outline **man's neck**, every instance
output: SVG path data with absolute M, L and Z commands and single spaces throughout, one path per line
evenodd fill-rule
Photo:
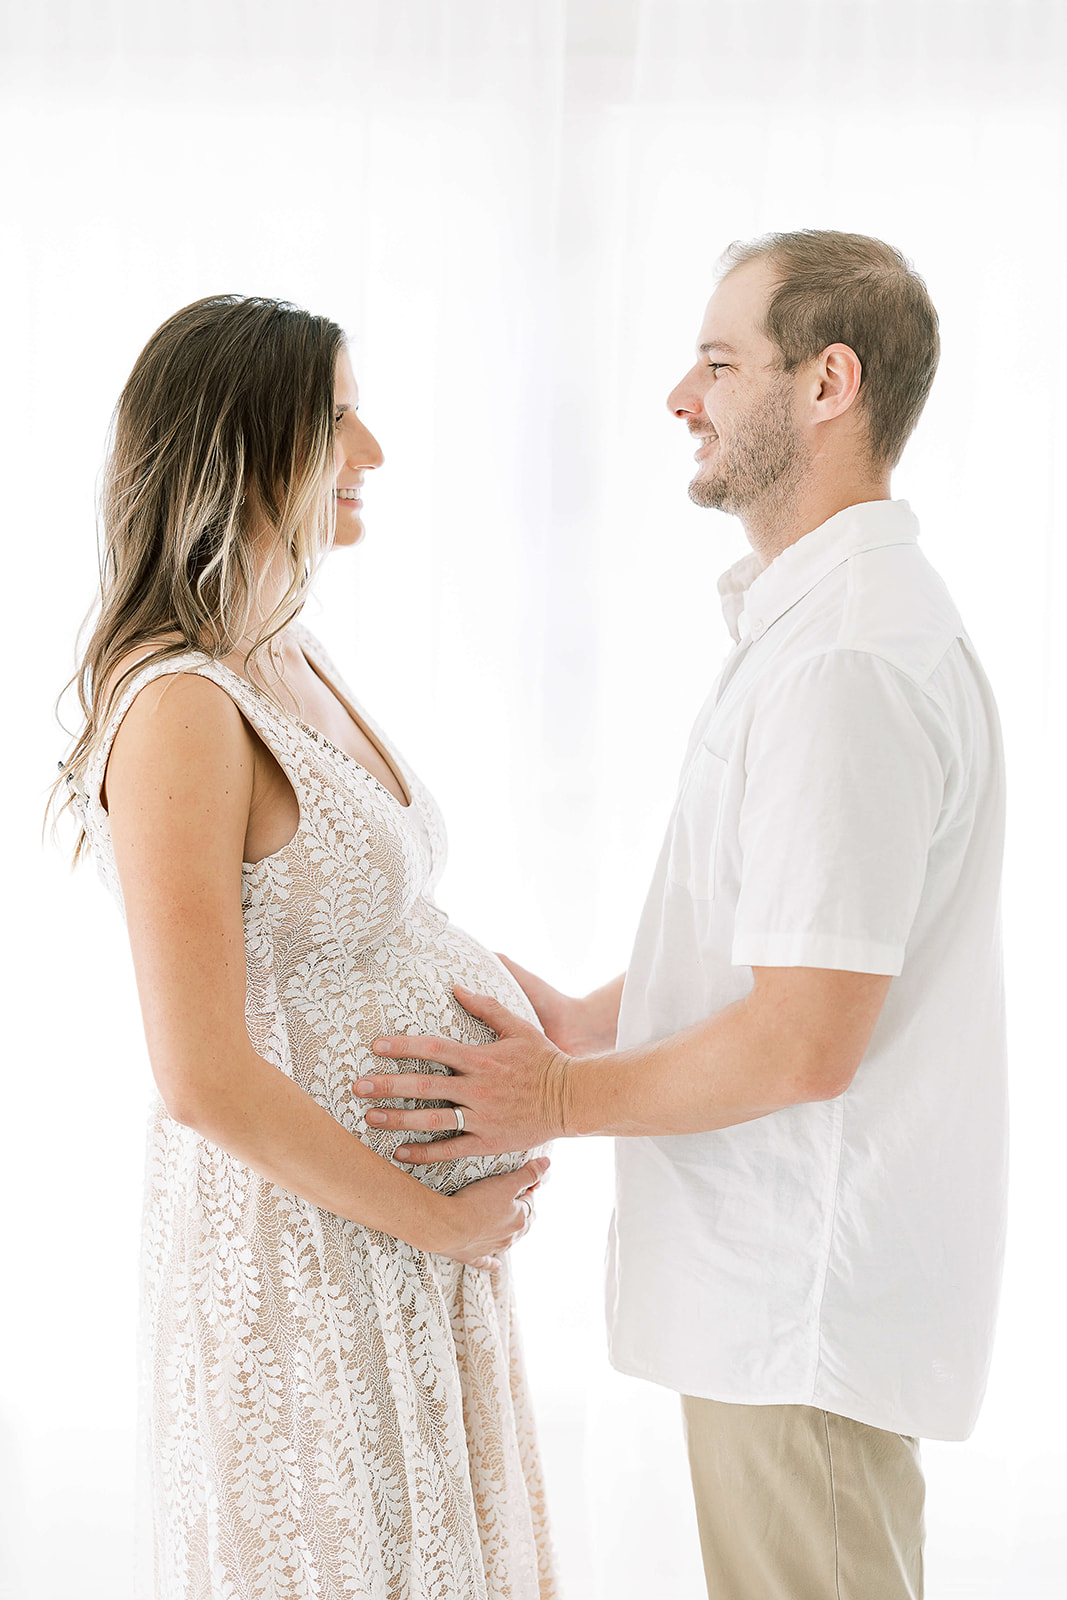
M 765 568 L 786 549 L 838 513 L 854 505 L 891 498 L 890 477 L 887 471 L 823 484 L 805 481 L 788 503 L 763 503 L 747 508 L 739 517 L 751 545 Z

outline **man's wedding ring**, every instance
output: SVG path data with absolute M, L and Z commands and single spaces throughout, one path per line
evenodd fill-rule
M 454 1108 L 456 1119 L 456 1132 L 462 1132 L 465 1126 L 465 1122 L 463 1110 L 457 1106 Z

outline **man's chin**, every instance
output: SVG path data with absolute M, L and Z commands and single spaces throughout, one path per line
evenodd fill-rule
M 731 509 L 727 502 L 728 492 L 726 486 L 719 480 L 698 474 L 690 483 L 688 489 L 689 497 L 693 503 L 705 509 L 727 511 Z

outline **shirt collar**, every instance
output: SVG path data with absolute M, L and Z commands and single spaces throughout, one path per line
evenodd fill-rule
M 738 643 L 747 633 L 756 640 L 786 612 L 837 567 L 858 553 L 886 546 L 916 542 L 918 535 L 918 522 L 906 501 L 869 501 L 845 508 L 786 549 L 764 569 L 755 553 L 743 557 L 720 578 L 718 585 L 724 615 L 733 640 Z
M 761 561 L 754 552 L 750 552 L 727 570 L 717 581 L 724 616 L 732 638 L 737 643 L 742 642 L 739 624 L 744 612 L 747 590 L 763 570 Z

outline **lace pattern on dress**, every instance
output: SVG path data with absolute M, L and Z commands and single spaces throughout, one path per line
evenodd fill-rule
M 156 1600 L 545 1600 L 556 1595 L 543 1492 L 507 1269 L 495 1277 L 332 1215 L 260 1177 L 169 1115 L 157 1100 L 150 1121 L 142 1255 L 143 1344 L 149 1380 L 147 1454 L 154 1535 L 150 1594 Z M 222 687 L 275 756 L 297 794 L 301 821 L 289 844 L 243 871 L 248 1031 L 255 1049 L 387 1161 L 404 1135 L 370 1128 L 351 1087 L 364 1070 L 397 1070 L 368 1050 L 379 1033 L 435 1033 L 476 1042 L 493 1037 L 451 995 L 454 982 L 493 995 L 521 1015 L 533 1015 L 521 991 L 495 957 L 448 920 L 431 896 L 446 853 L 443 825 L 429 793 L 353 700 L 312 635 L 299 628 L 297 640 L 328 683 L 339 690 L 400 771 L 412 802 L 406 809 L 360 765 L 221 664 L 197 652 L 147 665 L 126 687 L 90 763 L 81 804 L 98 870 L 121 906 L 122 900 L 100 788 L 114 735 L 139 689 L 161 675 L 193 671 Z M 489 1173 L 516 1169 L 527 1153 L 412 1168 L 422 1181 L 448 1192 Z

